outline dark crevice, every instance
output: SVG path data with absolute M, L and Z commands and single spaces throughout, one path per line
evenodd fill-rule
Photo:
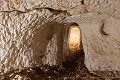
M 21 13 L 26 13 L 31 11 L 36 10 L 46 9 L 52 12 L 56 11 L 62 13 L 62 12 L 66 12 L 67 14 L 67 10 L 59 10 L 47 7 L 43 7 L 41 8 L 37 8 L 29 9 L 25 9 L 25 11 L 16 10 L 4 11 L 0 11 L 1 12 L 6 12 L 10 13 L 11 12 L 16 12 L 14 11 Z
M 110 35 L 104 31 L 104 29 L 105 25 L 103 21 L 102 20 L 102 24 L 100 29 L 100 33 L 103 35 Z
M 84 5 L 84 0 L 81 1 L 82 5 Z
M 8 13 L 15 12 L 22 13 L 26 13 L 28 12 L 17 10 L 13 10 L 9 11 L 0 11 L 0 12 L 4 12 Z
M 37 11 L 45 9 L 50 11 L 50 12 L 54 14 L 52 15 L 57 15 L 63 13 L 64 14 L 68 14 L 70 16 L 72 15 L 68 12 L 66 11 L 68 10 L 60 10 L 47 7 L 42 7 L 44 8 L 37 8 L 29 9 L 25 9 L 25 11 L 16 10 L 4 11 L 0 11 L 1 12 L 9 13 L 14 12 L 16 12 L 18 14 L 27 13 L 34 10 L 39 10 Z
M 66 14 L 66 13 L 71 16 L 69 12 L 66 11 L 68 10 L 60 10 L 47 7 L 42 7 L 44 8 L 35 8 L 32 10 L 37 10 L 35 9 L 39 10 L 42 9 L 46 9 L 50 11 L 52 13 L 56 15 L 62 13 Z
M 52 8 L 46 7 L 42 9 L 47 9 L 52 12 L 54 11 L 63 12 L 67 12 L 67 10 L 57 10 Z

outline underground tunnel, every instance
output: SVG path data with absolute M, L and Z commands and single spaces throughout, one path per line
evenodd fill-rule
M 45 0 L 0 0 L 0 80 L 6 80 L 21 79 L 28 80 L 26 79 L 35 80 L 102 80 L 106 79 L 113 80 L 120 80 L 120 51 L 120 15 L 119 17 L 120 11 L 120 4 L 119 0 L 51 0 L 53 1 Z
M 80 28 L 78 24 L 73 24 L 69 26 L 69 28 L 68 32 L 69 30 L 68 35 L 68 48 L 69 52 L 74 54 L 75 53 L 80 53 L 80 52 L 82 48 L 80 47 L 82 47 L 81 44 L 81 33 Z
M 71 62 L 79 57 L 80 59 L 82 55 L 83 56 L 82 40 L 81 30 L 79 25 L 78 24 L 73 22 L 74 23 L 69 23 L 65 28 L 65 32 L 64 37 L 67 37 L 63 39 L 66 40 L 66 44 L 63 44 L 63 45 L 65 49 L 63 52 L 65 55 L 65 61 L 69 62 L 70 61 Z

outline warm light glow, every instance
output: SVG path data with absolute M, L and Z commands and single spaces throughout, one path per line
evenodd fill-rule
M 75 53 L 79 51 L 80 51 L 81 47 L 80 49 L 81 45 L 80 47 L 81 43 L 81 37 L 80 30 L 79 26 L 75 25 L 73 27 L 72 25 L 69 29 L 69 33 L 68 37 L 69 35 L 68 40 L 68 46 L 69 50 L 71 53 Z

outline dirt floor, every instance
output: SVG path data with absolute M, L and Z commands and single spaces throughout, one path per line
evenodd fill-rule
M 87 69 L 84 64 L 84 56 L 80 57 L 82 58 L 76 58 L 76 60 L 71 62 L 64 62 L 62 66 L 52 66 L 52 67 L 47 65 L 33 68 L 27 68 L 19 72 L 19 70 L 12 71 L 0 76 L 0 80 L 120 80 L 120 76 L 119 72 L 96 72 L 90 73 Z

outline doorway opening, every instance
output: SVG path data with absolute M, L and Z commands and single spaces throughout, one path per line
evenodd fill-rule
M 82 43 L 81 32 L 80 28 L 78 24 L 74 23 L 75 24 L 70 25 L 68 31 L 68 40 L 67 38 L 68 42 L 67 40 L 68 50 L 71 54 L 80 53 L 82 48 Z
M 75 71 L 75 69 L 79 67 L 80 68 L 83 68 L 84 66 L 84 53 L 82 43 L 82 36 L 80 26 L 76 23 L 70 23 L 72 24 L 68 24 L 65 28 L 64 40 L 64 44 L 63 49 L 64 47 L 63 52 L 65 57 L 64 58 L 63 65 L 66 69 L 71 71 Z M 77 69 L 79 70 L 81 69 Z

